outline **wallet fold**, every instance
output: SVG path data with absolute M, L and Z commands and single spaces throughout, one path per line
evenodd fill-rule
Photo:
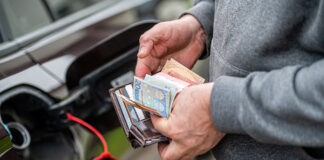
M 160 134 L 153 126 L 152 122 L 150 118 L 150 113 L 146 111 L 140 111 L 143 112 L 144 117 L 142 117 L 138 116 L 136 109 L 132 106 L 128 104 L 124 103 L 124 102 L 121 98 L 116 95 L 116 93 L 121 94 L 127 97 L 129 97 L 127 93 L 125 93 L 125 85 L 122 86 L 110 89 L 110 94 L 114 108 L 118 117 L 122 127 L 128 140 L 131 144 L 133 148 L 142 147 L 143 147 L 156 143 L 169 141 L 169 138 L 166 137 Z

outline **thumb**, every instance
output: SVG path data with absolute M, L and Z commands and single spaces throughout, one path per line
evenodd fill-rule
M 166 118 L 157 116 L 153 114 L 151 114 L 151 117 L 152 123 L 155 129 L 163 135 L 167 137 L 171 137 L 170 136 L 168 133 L 170 127 L 169 122 L 170 121 Z
M 144 59 L 138 59 L 135 70 L 135 74 L 136 76 L 141 78 L 144 79 L 145 75 L 148 74 L 150 75 L 151 74 L 151 70 L 149 66 L 145 64 Z
M 137 57 L 139 58 L 143 58 L 147 57 L 150 53 L 153 47 L 153 41 L 151 40 L 148 40 L 144 41 L 140 41 L 140 46 L 139 51 Z

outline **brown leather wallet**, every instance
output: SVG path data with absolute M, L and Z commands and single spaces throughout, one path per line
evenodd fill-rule
M 116 93 L 124 95 L 124 96 L 129 97 L 125 89 L 126 84 L 122 86 L 110 89 L 110 95 L 116 112 L 122 127 L 124 131 L 126 136 L 131 144 L 133 148 L 142 147 L 148 146 L 149 145 L 160 142 L 169 141 L 169 138 L 166 137 L 162 135 L 155 129 L 154 128 L 150 118 L 150 113 L 146 111 L 143 111 L 143 115 L 140 117 L 137 113 L 134 107 L 130 105 L 123 102 L 122 99 L 117 96 Z

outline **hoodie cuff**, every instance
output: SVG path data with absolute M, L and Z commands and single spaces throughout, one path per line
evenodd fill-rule
M 210 101 L 210 108 L 213 121 L 214 124 L 217 129 L 222 132 L 225 133 L 246 134 L 245 133 L 241 126 L 240 121 L 239 115 L 241 107 L 240 101 L 240 96 L 242 92 L 244 85 L 244 78 L 233 77 L 227 76 L 222 76 L 214 81 L 214 85 L 212 91 Z
M 206 39 L 206 44 L 205 49 L 200 58 L 200 59 L 204 59 L 208 57 L 210 53 L 210 47 L 213 34 L 213 29 L 214 11 L 215 3 L 208 1 L 200 1 L 191 8 L 180 15 L 180 17 L 185 16 L 183 15 L 189 14 L 193 16 L 199 21 L 206 33 L 207 38 Z

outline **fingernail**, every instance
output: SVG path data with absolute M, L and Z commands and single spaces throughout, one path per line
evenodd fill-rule
M 139 50 L 138 57 L 140 57 L 140 58 L 144 55 L 145 55 L 147 47 L 146 46 L 142 46 Z

